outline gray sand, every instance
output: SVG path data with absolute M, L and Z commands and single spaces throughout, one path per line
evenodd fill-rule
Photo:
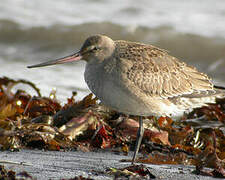
M 113 179 L 113 176 L 108 175 L 105 173 L 98 173 L 103 172 L 108 168 L 116 168 L 125 167 L 130 165 L 130 163 L 120 162 L 121 159 L 131 159 L 132 155 L 131 152 L 128 157 L 121 154 L 116 154 L 108 151 L 96 152 L 63 152 L 51 151 L 29 150 L 22 150 L 19 152 L 12 152 L 6 151 L 0 152 L 0 164 L 4 165 L 4 166 L 17 172 L 26 171 L 38 179 L 51 179 L 70 178 L 81 175 L 81 176 L 88 177 L 95 179 Z M 214 179 L 210 177 L 200 176 L 195 175 L 191 172 L 195 169 L 193 166 L 161 165 L 145 165 L 149 167 L 151 173 L 158 177 L 155 179 L 175 179 L 190 180 L 199 179 L 201 180 Z

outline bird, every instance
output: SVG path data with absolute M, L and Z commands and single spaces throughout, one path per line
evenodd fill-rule
M 34 65 L 28 66 L 28 68 L 33 68 L 59 64 L 82 60 L 86 61 L 84 78 L 89 88 L 96 97 L 100 100 L 102 104 L 114 110 L 124 114 L 138 116 L 139 124 L 137 135 L 135 148 L 132 160 L 133 165 L 135 161 L 140 147 L 144 131 L 143 124 L 143 117 L 151 116 L 162 117 L 181 117 L 183 113 L 192 109 L 208 105 L 210 103 L 215 103 L 217 98 L 221 98 L 225 96 L 225 90 L 221 87 L 215 86 L 210 78 L 204 73 L 198 71 L 195 67 L 191 66 L 175 57 L 171 55 L 165 50 L 149 44 L 120 40 L 113 40 L 108 36 L 97 34 L 89 37 L 85 40 L 79 51 L 68 56 L 61 58 Z

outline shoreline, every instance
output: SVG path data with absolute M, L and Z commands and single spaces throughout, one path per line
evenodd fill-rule
M 121 154 L 116 154 L 110 151 L 104 150 L 100 152 L 82 152 L 78 151 L 72 152 L 47 151 L 35 150 L 22 150 L 18 152 L 13 152 L 5 151 L 1 152 L 0 164 L 4 165 L 5 167 L 13 170 L 17 172 L 25 171 L 34 177 L 38 179 L 52 179 L 73 178 L 76 176 L 82 176 L 86 178 L 92 178 L 96 180 L 105 179 L 113 179 L 113 175 L 106 174 L 106 169 L 113 168 L 122 168 L 130 165 L 130 162 L 120 162 L 121 159 L 132 159 L 132 153 L 131 151 L 127 157 Z M 181 179 L 185 180 L 192 179 L 205 180 L 214 179 L 211 177 L 201 176 L 193 174 L 192 171 L 195 170 L 195 166 L 173 165 L 155 165 L 145 164 L 149 169 L 152 174 L 156 176 L 156 179 L 160 179 L 177 180 Z M 15 162 L 19 164 L 2 163 L 2 161 L 6 161 Z

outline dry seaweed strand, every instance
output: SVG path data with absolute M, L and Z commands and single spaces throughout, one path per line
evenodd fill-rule
M 36 87 L 37 86 L 33 83 L 29 81 L 22 79 L 18 80 L 14 80 L 7 77 L 2 77 L 4 78 L 0 78 L 0 89 L 3 90 L 3 86 L 7 86 L 7 91 L 10 92 L 12 88 L 16 85 L 20 83 L 29 85 L 30 86 L 35 90 L 39 97 L 41 97 L 40 89 Z

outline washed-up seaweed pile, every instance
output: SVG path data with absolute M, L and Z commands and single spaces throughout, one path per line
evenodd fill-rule
M 51 93 L 49 97 L 42 97 L 38 89 L 33 83 L 23 80 L 15 80 L 4 77 L 0 79 L 0 146 L 1 150 L 18 150 L 24 148 L 36 148 L 48 150 L 75 150 L 90 151 L 98 149 L 108 149 L 125 154 L 134 149 L 138 124 L 137 117 L 131 116 L 129 117 L 109 109 L 98 103 L 97 99 L 90 94 L 80 101 L 76 101 L 76 92 L 68 99 L 66 104 L 62 106 L 57 100 L 54 92 Z M 174 121 L 170 118 L 163 118 L 147 117 L 144 121 L 145 131 L 140 151 L 144 155 L 136 161 L 138 162 L 157 164 L 174 164 L 195 165 L 197 170 L 193 173 L 217 177 L 225 177 L 225 130 L 224 126 L 225 122 L 225 99 L 220 99 L 217 103 L 197 109 L 190 113 L 185 115 L 181 121 Z M 111 169 L 106 171 L 106 173 L 135 176 L 144 176 L 149 175 L 149 171 L 145 170 L 144 166 L 135 166 L 124 169 Z M 37 96 L 32 96 L 23 90 L 18 89 L 13 93 L 12 88 L 19 83 L 30 85 L 37 93 Z M 206 171 L 203 167 L 208 167 L 213 169 Z

